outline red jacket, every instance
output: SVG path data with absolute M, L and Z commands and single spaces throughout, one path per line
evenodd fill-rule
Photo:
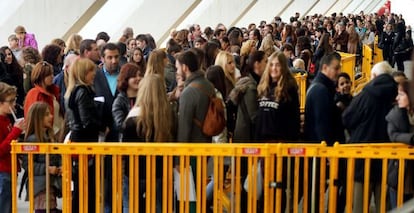
M 0 115 L 0 172 L 6 172 L 11 173 L 11 146 L 10 144 L 12 140 L 14 140 L 18 138 L 22 131 L 21 129 L 14 127 L 12 127 L 10 120 L 7 116 Z
M 37 85 L 35 85 L 35 87 L 30 90 L 29 91 L 26 96 L 26 98 L 24 106 L 24 117 L 27 118 L 27 114 L 32 104 L 39 101 L 47 103 L 49 105 L 51 114 L 53 115 L 54 114 L 53 95 L 59 103 L 60 92 L 58 87 L 54 85 L 50 86 L 50 92 L 45 90 L 45 89 Z

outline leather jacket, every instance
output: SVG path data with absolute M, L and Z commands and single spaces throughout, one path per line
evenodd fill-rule
M 99 108 L 98 103 L 94 102 L 95 93 L 92 88 L 92 87 L 84 85 L 76 85 L 71 94 L 68 101 L 66 99 L 67 111 L 67 117 L 70 130 L 75 131 L 81 131 L 87 133 L 97 133 L 101 128 L 101 124 L 99 116 Z

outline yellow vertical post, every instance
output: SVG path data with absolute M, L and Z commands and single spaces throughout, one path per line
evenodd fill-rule
M 152 197 L 151 190 L 151 156 L 147 155 L 146 158 L 146 178 L 145 183 L 146 187 L 145 194 L 145 200 L 146 206 L 145 204 L 146 209 L 146 213 L 150 213 L 154 210 L 151 209 L 151 195 Z
M 387 183 L 388 165 L 388 159 L 383 159 L 382 164 L 382 175 L 381 186 L 381 190 L 380 211 L 382 212 L 386 212 L 386 201 Z
M 32 212 L 34 211 L 34 185 L 33 180 L 34 182 L 33 159 L 33 154 L 29 153 L 28 156 L 28 162 L 29 160 L 28 167 L 28 174 L 29 192 L 29 211 Z
M 11 184 L 12 190 L 12 212 L 15 213 L 17 212 L 17 180 L 13 177 L 17 177 L 17 169 L 16 171 L 17 165 L 17 156 L 16 149 L 15 144 L 16 146 L 17 141 L 13 140 L 11 143 L 11 169 L 12 167 L 11 175 L 12 179 L 11 177 L 12 186 Z
M 250 194 L 252 194 L 252 210 L 253 212 L 256 210 L 257 198 L 257 192 L 258 188 L 257 187 L 258 177 L 259 179 L 258 174 L 259 169 L 258 166 L 258 161 L 257 157 L 252 157 L 253 165 L 252 169 L 251 178 L 250 182 L 252 187 L 249 191 Z
M 235 187 L 235 212 L 238 213 L 240 212 L 241 200 L 241 190 L 242 192 L 241 183 L 241 170 L 240 172 L 241 165 L 240 167 L 241 162 L 241 158 L 238 156 L 235 161 L 236 161 L 236 167 L 235 171 L 236 173 L 235 178 L 236 176 Z
M 271 179 L 272 182 L 276 182 L 275 171 L 275 154 L 272 153 L 268 162 L 269 162 L 269 170 L 265 170 L 269 175 L 269 179 L 270 179 L 268 183 L 269 183 Z M 265 202 L 265 206 L 269 206 L 269 211 L 274 212 L 275 210 L 275 205 L 277 197 L 275 195 L 276 189 L 272 187 L 271 189 L 270 187 L 269 194 L 267 204 Z M 279 150 L 278 153 L 280 153 Z M 268 186 L 267 188 L 269 188 Z
M 320 157 L 320 186 L 318 190 L 319 190 L 319 208 L 321 208 L 317 211 L 322 212 L 323 212 L 324 206 L 325 185 L 326 183 L 326 158 L 322 157 L 321 159 Z
M 201 156 L 197 156 L 197 168 L 196 172 L 197 172 L 196 176 L 197 184 L 196 182 L 197 187 L 196 194 L 197 199 L 196 206 L 197 213 L 200 213 L 201 207 L 201 195 L 202 197 L 201 189 L 202 185 L 204 182 L 202 178 L 202 173 L 201 160 Z
M 99 175 L 101 170 L 101 166 L 102 160 L 101 162 L 102 156 L 100 155 L 96 155 L 94 156 L 95 166 L 95 206 L 95 211 L 97 212 L 101 212 L 101 208 L 103 201 L 102 202 L 101 189 L 102 182 L 101 180 L 101 176 Z
M 218 179 L 214 180 L 218 182 L 219 191 L 219 198 L 218 196 L 219 204 L 219 212 L 223 212 L 224 198 L 225 194 L 223 192 L 224 187 L 223 184 L 223 176 L 224 178 L 223 171 L 224 170 L 223 163 L 223 158 L 221 155 L 219 158 L 218 156 L 219 162 L 218 162 L 219 164 Z
M 264 167 L 264 173 L 263 171 L 264 179 L 264 183 L 266 184 L 263 184 L 264 190 L 263 198 L 264 206 L 264 212 L 270 212 L 270 203 L 271 203 L 269 199 L 270 197 L 270 189 L 267 185 L 269 182 L 270 184 L 270 158 L 271 157 L 267 156 L 263 159 Z
M 248 208 L 247 211 L 248 213 L 252 213 L 252 199 L 253 201 L 252 192 L 253 194 L 252 189 L 253 188 L 252 185 L 253 180 L 252 173 L 253 173 L 252 168 L 252 158 L 250 157 L 248 157 L 248 171 L 247 175 L 248 181 L 248 206 L 247 204 Z
M 219 179 L 218 170 L 219 172 L 218 157 L 216 156 L 214 156 L 214 161 L 213 159 L 214 165 L 214 170 L 213 174 L 214 188 L 213 207 L 213 212 L 219 212 L 218 209 L 218 204 L 219 206 L 218 199 L 218 194 L 219 196 L 218 189 L 219 191 L 218 183 Z
M 315 189 L 318 190 L 319 190 L 319 198 L 316 199 L 319 199 L 319 210 L 315 210 L 315 211 L 322 212 L 324 211 L 324 207 L 325 207 L 324 203 L 325 199 L 325 195 L 326 173 L 326 159 L 325 157 L 321 157 L 320 160 L 320 178 L 319 189 Z M 324 141 L 320 144 L 325 148 L 326 148 L 327 143 Z
M 348 213 L 352 213 L 353 199 L 354 181 L 355 162 L 355 159 L 353 158 L 349 158 L 347 164 L 347 182 L 346 201 L 346 212 Z
M 279 152 L 277 156 L 277 159 L 276 164 L 277 162 L 276 177 L 276 181 L 277 185 L 276 192 L 276 212 L 280 212 L 283 210 L 281 209 L 282 203 L 282 188 L 278 186 L 283 181 L 282 178 L 284 174 L 282 174 L 283 168 L 283 158 Z M 280 143 L 279 145 L 279 151 L 280 149 Z
M 180 156 L 180 163 L 179 167 L 180 177 L 180 198 L 179 207 L 180 213 L 183 212 L 184 212 L 184 197 L 185 191 L 184 193 L 185 185 L 184 187 L 185 181 L 184 183 L 185 173 L 185 158 L 184 156 Z
M 112 191 L 112 206 L 113 212 L 117 212 L 118 207 L 117 204 L 117 196 L 118 186 L 117 181 L 118 183 L 117 176 L 117 167 L 118 155 L 112 155 Z M 109 187 L 111 187 L 110 185 Z
M 185 176 L 185 182 L 186 180 L 185 187 L 185 212 L 188 213 L 189 213 L 190 207 L 190 186 L 191 178 L 193 178 L 193 177 L 189 175 L 193 173 L 190 173 L 191 170 L 190 165 L 190 156 L 185 156 Z
M 140 174 L 139 161 L 139 156 L 134 156 L 134 163 L 135 167 L 134 172 L 134 176 L 136 177 L 134 180 L 134 198 L 137 198 L 133 201 L 134 205 L 134 212 L 138 212 L 140 207 L 139 200 L 141 199 L 142 195 L 140 192 L 140 178 L 141 180 Z
M 203 213 L 205 213 L 207 208 L 206 203 L 207 198 L 206 197 L 206 187 L 202 187 L 201 190 L 201 198 L 203 201 L 201 206 L 202 210 Z M 206 184 L 207 178 L 207 166 L 203 166 L 201 170 L 202 172 L 202 176 L 200 180 L 203 184 L 203 186 L 208 185 Z M 206 156 L 202 156 L 202 165 L 207 165 L 207 158 Z
M 122 213 L 122 204 L 123 196 L 122 192 L 123 192 L 122 188 L 123 182 L 122 162 L 123 155 L 118 155 L 117 158 L 117 176 L 118 182 L 117 180 L 118 187 L 117 191 L 118 195 L 117 205 L 119 213 Z M 125 169 L 127 169 L 126 167 Z
M 293 205 L 293 212 L 296 213 L 298 212 L 299 194 L 299 186 L 300 162 L 300 158 L 296 156 L 295 158 L 294 173 L 294 174 L 298 174 L 294 176 L 294 188 Z M 305 194 L 304 195 L 305 197 Z
M 338 190 L 336 185 L 335 184 L 338 178 L 338 158 L 336 157 L 332 157 L 330 163 L 330 171 L 329 190 L 329 212 L 335 212 L 336 210 L 336 206 L 337 190 Z
M 363 211 L 364 213 L 368 213 L 369 208 L 370 196 L 369 192 L 370 182 L 370 159 L 365 159 L 364 176 L 364 182 L 363 186 L 364 190 L 363 195 Z
M 173 185 L 173 156 L 168 156 L 168 165 L 167 163 L 168 173 L 167 177 L 168 179 L 168 186 L 167 184 L 168 192 L 168 207 L 167 212 L 173 212 L 173 192 L 174 194 Z
M 304 169 L 303 188 L 303 212 L 308 212 L 308 204 L 309 196 L 308 198 L 309 176 L 309 159 L 306 157 L 304 157 Z
M 66 165 L 67 171 L 67 178 L 68 176 L 67 182 L 67 186 L 68 192 L 67 190 L 68 195 L 66 200 L 67 206 L 67 208 L 64 208 L 68 210 L 66 213 L 71 213 L 72 211 L 72 199 L 73 199 L 71 191 L 72 185 L 72 165 L 73 165 L 72 161 L 72 157 L 69 153 L 66 158 L 67 158 L 67 167 Z
M 403 201 L 404 191 L 404 184 L 405 166 L 405 160 L 402 158 L 399 159 L 399 164 L 398 181 L 397 199 L 397 205 L 398 207 L 402 207 L 404 200 Z
M 128 201 L 129 213 L 133 213 L 135 211 L 139 211 L 135 209 L 135 199 L 137 202 L 139 198 L 139 194 L 136 199 L 135 197 L 134 188 L 134 179 L 139 179 L 139 177 L 136 177 L 135 174 L 135 168 L 139 166 L 137 165 L 135 165 L 134 157 L 133 155 L 129 155 L 128 159 L 124 159 L 128 162 L 129 162 L 129 168 L 125 167 L 125 174 L 128 170 L 129 171 L 128 180 Z
M 156 186 L 157 182 L 156 171 L 157 164 L 156 163 L 156 157 L 158 156 L 152 155 L 151 156 L 151 179 L 152 177 L 151 184 L 151 207 L 152 211 L 156 211 Z
M 168 188 L 167 186 L 171 184 L 168 181 L 169 174 L 168 173 L 168 169 L 169 169 L 168 165 L 169 165 L 168 157 L 169 156 L 165 155 L 163 157 L 163 166 L 162 185 L 162 211 L 163 213 L 167 213 L 168 205 L 167 207 L 168 195 Z M 160 164 L 159 166 L 161 166 Z

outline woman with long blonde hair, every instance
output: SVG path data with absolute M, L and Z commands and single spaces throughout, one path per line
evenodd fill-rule
M 67 55 L 71 50 L 74 53 L 79 55 L 80 53 L 80 44 L 83 39 L 79 34 L 71 34 L 67 40 L 66 42 L 65 55 Z
M 168 64 L 168 60 L 166 52 L 160 49 L 156 49 L 151 52 L 148 58 L 148 61 L 146 67 L 145 76 L 149 75 L 150 74 L 157 74 L 161 75 L 162 78 L 164 78 L 164 70 L 167 64 Z
M 216 56 L 215 65 L 217 65 L 223 68 L 225 76 L 225 82 L 226 92 L 223 96 L 225 100 L 226 100 L 231 91 L 234 87 L 236 82 L 236 67 L 234 59 L 232 55 L 228 52 L 224 51 L 220 51 Z
M 123 133 L 123 142 L 168 142 L 174 140 L 173 133 L 173 129 L 172 108 L 168 102 L 164 80 L 162 76 L 158 74 L 149 74 L 143 78 L 140 82 L 135 106 L 131 110 L 126 118 Z M 161 193 L 158 193 L 162 186 L 162 157 L 157 155 L 156 162 L 156 178 L 157 182 L 156 205 L 156 212 L 161 212 L 161 208 L 162 198 Z M 140 212 L 145 212 L 145 200 L 144 195 L 146 191 L 145 187 L 140 187 L 139 196 L 138 194 L 139 200 Z M 146 170 L 146 157 L 140 157 L 139 164 L 139 170 L 144 171 Z M 145 185 L 146 175 L 144 172 L 141 172 L 139 179 L 141 184 Z M 125 168 L 130 168 L 127 160 L 126 163 Z M 127 177 L 129 172 L 126 169 L 126 175 Z
M 103 131 L 101 123 L 101 117 L 98 116 L 98 110 L 94 102 L 95 93 L 93 87 L 92 87 L 96 73 L 96 65 L 90 59 L 84 58 L 79 58 L 73 62 L 70 68 L 68 86 L 65 95 L 65 101 L 67 116 L 67 121 L 71 132 L 70 139 L 73 142 L 98 142 L 99 132 Z M 74 187 L 72 203 L 72 212 L 79 212 L 79 182 L 78 178 L 75 174 L 73 177 Z M 89 197 L 88 204 L 88 212 L 95 212 L 95 184 L 89 184 L 88 187 L 88 195 L 84 195 Z M 95 180 L 95 166 L 92 160 L 91 163 L 88 167 L 88 182 L 93 183 Z M 77 174 L 77 160 L 75 157 L 73 172 Z

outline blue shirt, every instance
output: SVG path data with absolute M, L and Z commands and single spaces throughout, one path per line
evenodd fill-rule
M 106 70 L 105 66 L 103 66 L 103 68 L 104 74 L 106 78 L 110 89 L 113 96 L 114 96 L 116 91 L 117 85 L 117 79 L 119 74 L 119 70 L 118 70 L 115 72 L 111 74 Z

